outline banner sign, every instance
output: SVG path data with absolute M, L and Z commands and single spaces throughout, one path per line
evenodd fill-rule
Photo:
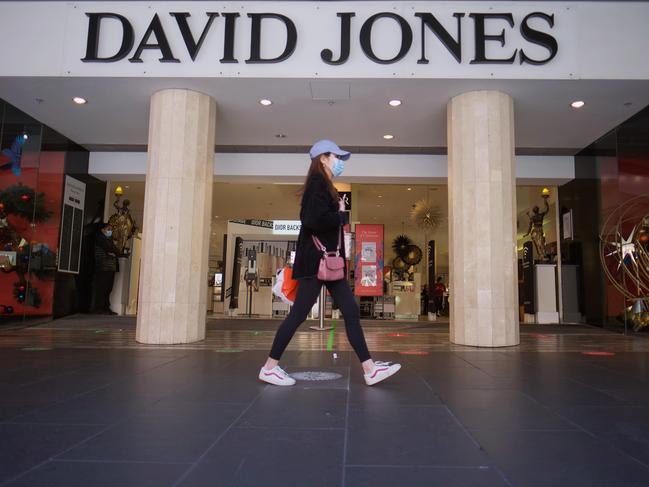
M 239 291 L 243 253 L 243 239 L 240 237 L 236 237 L 234 248 L 234 261 L 231 285 L 232 293 L 231 299 L 229 305 L 229 309 L 236 309 L 239 307 L 238 303 Z
M 523 278 L 523 302 L 526 314 L 535 314 L 534 291 L 534 268 L 533 245 L 532 241 L 526 241 L 523 246 L 523 256 L 522 260 Z
M 357 224 L 355 227 L 356 238 L 355 271 L 355 284 L 354 291 L 357 296 L 383 296 L 384 238 L 384 225 Z

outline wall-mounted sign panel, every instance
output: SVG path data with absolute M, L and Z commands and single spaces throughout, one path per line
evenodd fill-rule
M 0 29 L 12 42 L 0 46 L 0 56 L 4 61 L 4 76 L 188 77 L 430 78 L 501 79 L 648 79 L 649 64 L 643 62 L 649 43 L 646 36 L 647 2 L 422 2 L 220 2 L 107 2 L 41 2 L 3 1 Z
M 62 272 L 78 274 L 80 270 L 81 249 L 86 185 L 82 182 L 66 175 L 65 183 L 62 214 L 61 221 L 61 230 L 59 248 L 59 255 L 58 270 Z
M 273 235 L 299 235 L 301 227 L 301 223 L 298 219 L 297 221 L 291 220 L 290 221 L 284 220 L 277 220 L 273 222 Z

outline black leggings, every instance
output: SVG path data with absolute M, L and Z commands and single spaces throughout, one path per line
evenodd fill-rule
M 371 358 L 360 323 L 359 310 L 350 288 L 346 280 L 342 280 L 326 282 L 320 281 L 315 277 L 300 280 L 294 305 L 286 319 L 281 324 L 276 334 L 269 357 L 279 361 L 283 353 L 297 329 L 306 319 L 321 290 L 322 285 L 326 285 L 337 306 L 341 311 L 345 321 L 347 337 L 360 361 L 363 362 Z

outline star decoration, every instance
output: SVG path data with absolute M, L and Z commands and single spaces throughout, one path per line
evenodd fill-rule
M 612 245 L 615 245 L 615 250 L 606 255 L 610 256 L 617 253 L 623 255 L 618 264 L 618 271 L 621 266 L 626 260 L 628 256 L 633 264 L 637 266 L 637 263 L 635 257 L 635 253 L 636 249 L 633 240 L 636 228 L 635 226 L 628 238 L 625 239 L 620 233 L 621 242 L 616 242 Z

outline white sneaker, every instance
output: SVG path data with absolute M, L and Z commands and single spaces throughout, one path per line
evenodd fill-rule
M 388 378 L 393 375 L 400 370 L 401 366 L 400 364 L 393 364 L 389 362 L 375 361 L 373 370 L 370 373 L 364 374 L 364 378 L 367 385 L 370 386 L 382 381 Z
M 259 374 L 259 379 L 263 381 L 274 385 L 283 386 L 291 386 L 296 383 L 295 379 L 291 378 L 280 366 L 276 366 L 272 369 L 268 370 L 262 367 Z

